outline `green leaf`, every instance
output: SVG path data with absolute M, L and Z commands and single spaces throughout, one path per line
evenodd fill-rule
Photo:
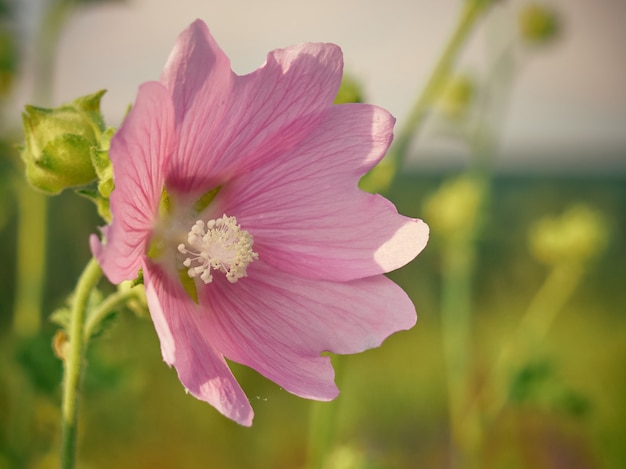
M 69 330 L 69 327 L 71 315 L 71 311 L 69 307 L 62 307 L 55 310 L 50 316 L 50 321 L 58 325 L 65 330 Z
M 514 376 L 509 387 L 509 397 L 512 402 L 520 403 L 531 399 L 541 393 L 542 389 L 553 375 L 553 369 L 552 364 L 547 361 L 541 361 L 537 362 L 532 362 L 528 363 L 518 370 Z

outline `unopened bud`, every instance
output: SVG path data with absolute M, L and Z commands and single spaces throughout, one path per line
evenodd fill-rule
M 559 32 L 559 24 L 557 15 L 550 9 L 537 3 L 530 3 L 520 10 L 518 19 L 518 23 L 521 37 L 526 41 L 533 44 L 544 44 L 555 38 Z
M 476 96 L 476 84 L 472 79 L 464 75 L 457 75 L 450 78 L 444 87 L 435 104 L 436 108 L 446 117 L 452 119 L 459 119 L 466 115 L 467 112 L 474 101 Z
M 464 235 L 474 226 L 477 220 L 481 202 L 483 198 L 484 186 L 473 178 L 466 176 L 462 176 L 444 183 L 425 203 L 425 217 L 429 222 L 432 230 L 449 239 Z
M 554 265 L 566 262 L 573 263 L 584 263 L 603 251 L 608 241 L 608 229 L 606 221 L 600 213 L 588 206 L 582 204 L 574 206 L 558 217 L 546 217 L 541 219 L 532 226 L 529 233 L 529 241 L 531 253 L 538 261 L 548 265 Z
M 104 124 L 100 111 L 100 100 L 105 91 L 103 91 L 77 99 L 71 103 L 52 109 L 45 109 L 27 105 L 23 117 L 23 125 L 25 137 L 25 143 L 22 149 L 21 156 L 26 166 L 26 175 L 29 182 L 36 188 L 50 194 L 56 194 L 67 188 L 86 184 L 96 178 L 91 156 L 92 150 L 100 148 Z

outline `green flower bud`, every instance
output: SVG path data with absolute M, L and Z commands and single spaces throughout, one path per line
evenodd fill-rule
M 449 78 L 447 82 L 435 103 L 435 107 L 446 117 L 453 120 L 463 118 L 476 98 L 476 84 L 472 79 L 464 75 L 457 75 Z
M 84 185 L 97 178 L 92 162 L 92 149 L 100 149 L 104 129 L 104 124 L 100 111 L 100 100 L 105 91 L 82 97 L 70 103 L 54 109 L 45 109 L 27 105 L 23 117 L 23 125 L 26 142 L 22 148 L 21 156 L 26 166 L 27 180 L 36 188 L 50 194 L 56 194 L 69 187 Z
M 531 253 L 539 262 L 552 266 L 562 263 L 584 263 L 603 251 L 608 241 L 608 227 L 605 219 L 600 213 L 588 206 L 581 204 L 572 207 L 559 217 L 544 217 L 534 224 L 529 231 L 529 242 Z
M 469 176 L 460 176 L 443 184 L 425 203 L 425 217 L 434 233 L 438 233 L 449 240 L 466 235 L 475 225 L 478 220 L 479 211 L 484 191 L 484 185 Z
M 536 3 L 530 3 L 521 10 L 518 19 L 518 24 L 521 37 L 528 42 L 535 44 L 544 44 L 555 38 L 559 32 L 559 24 L 557 14 L 546 7 Z

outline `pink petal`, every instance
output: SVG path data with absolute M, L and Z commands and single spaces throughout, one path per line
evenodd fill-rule
M 110 151 L 110 158 L 113 165 L 115 188 L 111 195 L 110 204 L 113 220 L 112 224 L 103 230 L 105 240 L 103 244 L 93 235 L 90 241 L 92 250 L 110 281 L 116 283 L 136 277 L 147 247 L 160 200 L 164 181 L 164 168 L 173 147 L 173 110 L 167 90 L 158 82 L 147 82 L 140 87 L 135 104 L 112 140 Z
M 382 275 L 344 283 L 309 280 L 295 277 L 276 270 L 259 260 L 248 267 L 248 276 L 231 285 L 223 276 L 216 275 L 213 282 L 200 291 L 200 303 L 207 313 L 200 316 L 204 331 L 210 342 L 228 358 L 251 367 L 289 391 L 303 397 L 324 400 L 333 399 L 339 393 L 334 383 L 334 373 L 329 358 L 319 354 L 324 351 L 346 354 L 359 352 L 380 345 L 385 338 L 394 332 L 412 327 L 416 320 L 415 309 L 407 295 L 395 284 Z
M 150 311 L 161 345 L 162 355 L 167 364 L 175 367 L 181 382 L 192 395 L 212 405 L 222 414 L 243 425 L 251 426 L 253 417 L 253 411 L 247 398 L 231 372 L 223 357 L 206 339 L 201 330 L 201 315 L 207 315 L 188 296 L 177 280 L 172 281 L 159 266 L 146 262 L 144 273 L 147 299 Z
M 224 186 L 214 203 L 215 217 L 224 213 L 236 217 L 241 226 L 253 235 L 255 250 L 264 261 L 284 271 L 311 278 L 344 281 L 384 273 L 405 265 L 423 249 L 428 239 L 428 228 L 422 221 L 399 215 L 393 205 L 381 196 L 365 193 L 357 188 L 358 179 L 382 158 L 392 138 L 393 119 L 385 110 L 369 105 L 334 106 L 313 134 L 299 146 L 252 172 L 246 174 Z
M 172 160 L 167 185 L 182 193 L 203 192 L 290 149 L 310 133 L 320 120 L 320 113 L 331 105 L 339 87 L 342 71 L 342 54 L 337 46 L 330 44 L 305 44 L 271 52 L 262 67 L 249 75 L 237 76 L 231 71 L 229 60 L 213 39 L 204 23 L 197 20 L 181 35 L 163 73 L 162 82 L 170 89 L 176 110 L 179 147 Z

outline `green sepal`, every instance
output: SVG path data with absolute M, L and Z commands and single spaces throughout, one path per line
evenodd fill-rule
M 170 199 L 165 187 L 163 187 L 161 197 L 159 204 L 159 216 L 162 220 L 168 218 L 171 212 L 171 204 Z
M 69 106 L 85 112 L 91 117 L 93 123 L 99 127 L 100 131 L 104 131 L 105 125 L 100 110 L 100 103 L 103 96 L 106 92 L 106 90 L 100 90 L 94 93 L 80 97 L 71 102 Z
M 131 282 L 131 288 L 139 285 L 143 285 L 144 283 L 144 278 L 143 271 L 141 268 L 138 272 L 138 276 L 133 280 Z
M 109 151 L 110 141 L 116 130 L 113 128 L 108 128 L 102 135 L 101 144 L 101 148 L 90 147 L 90 161 L 97 177 L 97 189 L 90 187 L 85 187 L 75 190 L 78 194 L 87 198 L 92 201 L 96 205 L 98 213 L 109 225 L 112 221 L 109 198 L 114 188 L 113 175 L 113 169 L 109 157 Z
M 116 130 L 113 128 L 109 128 L 102 134 L 101 146 L 98 148 L 92 147 L 90 156 L 92 164 L 98 179 L 98 190 L 103 197 L 109 198 L 114 188 L 113 175 L 113 170 L 109 155 L 110 141 Z
M 61 327 L 68 335 L 70 340 L 72 339 L 70 334 L 71 314 L 71 310 L 74 299 L 72 294 L 66 298 L 66 305 L 55 310 L 50 316 L 50 320 Z M 90 318 L 102 303 L 104 299 L 102 292 L 95 288 L 91 293 L 88 300 L 86 311 L 85 322 L 88 323 Z M 90 337 L 94 337 L 101 334 L 104 330 L 111 322 L 113 312 L 104 318 L 93 330 Z
M 145 293 L 143 269 L 139 269 L 137 277 L 133 280 L 124 282 L 118 286 L 118 289 L 133 289 L 137 292 L 135 296 L 127 301 L 125 307 L 139 317 L 145 317 L 149 316 L 149 312 Z
M 109 166 L 108 170 L 103 170 L 102 175 L 98 174 L 98 190 L 101 195 L 105 198 L 109 198 L 115 186 L 114 185 L 112 168 L 108 159 L 108 152 L 103 150 L 92 150 L 92 161 L 100 161 L 104 160 L 108 162 Z
M 178 275 L 182 285 L 186 292 L 193 301 L 197 304 L 199 303 L 197 290 L 196 285 L 194 279 L 190 277 L 188 273 L 188 269 L 178 269 Z
M 108 198 L 103 197 L 99 191 L 93 188 L 81 188 L 74 191 L 78 194 L 92 201 L 96 206 L 99 216 L 109 224 L 112 222 L 112 216 L 110 210 L 110 203 Z
M 200 198 L 196 200 L 193 207 L 196 212 L 199 213 L 206 209 L 214 199 L 221 189 L 222 186 L 217 186 L 201 196 Z
M 60 307 L 53 311 L 49 318 L 51 322 L 59 326 L 64 330 L 69 330 L 69 328 L 71 317 L 71 311 L 69 307 Z

